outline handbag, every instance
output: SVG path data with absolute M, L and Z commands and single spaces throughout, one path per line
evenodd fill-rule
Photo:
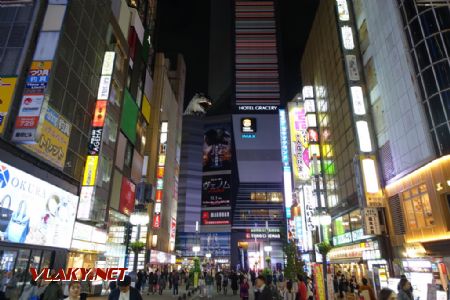
M 0 230 L 1 232 L 5 232 L 9 223 L 10 220 L 13 212 L 10 208 L 11 204 L 11 196 L 6 194 L 0 202 Z M 5 204 L 5 201 L 8 201 L 8 205 L 6 208 Z
M 10 221 L 8 225 L 6 233 L 7 235 L 7 240 L 11 242 L 24 243 L 26 237 L 29 232 L 29 222 L 30 220 L 27 214 L 27 207 L 26 203 L 23 199 L 19 205 L 18 210 L 13 213 Z

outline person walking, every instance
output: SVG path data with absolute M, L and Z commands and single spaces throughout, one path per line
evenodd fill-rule
M 286 282 L 286 286 L 284 288 L 283 295 L 283 299 L 286 300 L 296 300 L 297 296 L 298 288 L 295 288 L 299 286 L 298 285 L 293 283 L 290 279 Z
M 228 282 L 228 278 L 227 274 L 223 274 L 222 281 L 222 283 L 223 295 L 227 295 Z
M 249 298 L 249 291 L 250 285 L 249 287 L 248 279 L 244 277 L 242 283 L 240 285 L 240 296 L 241 300 L 248 300 Z
M 117 282 L 118 288 L 112 291 L 109 296 L 107 300 L 143 300 L 141 295 L 139 291 L 135 288 L 131 287 L 131 278 L 129 275 L 125 275 L 124 279 L 123 281 L 119 281 Z
M 172 283 L 173 291 L 173 295 L 178 295 L 179 291 L 178 292 L 179 284 L 179 275 L 177 271 L 173 271 L 172 276 Z
M 216 291 L 218 293 L 222 292 L 221 291 L 221 279 L 220 272 L 217 272 L 215 275 Z
M 301 300 L 307 300 L 308 296 L 307 287 L 305 282 L 305 278 L 300 274 L 297 275 L 299 281 L 298 282 L 298 299 Z
M 214 283 L 214 278 L 213 280 L 212 274 L 208 273 L 206 276 L 205 280 L 207 291 L 207 297 L 208 299 L 212 298 L 212 291 Z
M 402 278 L 399 283 L 399 291 L 397 297 L 398 300 L 413 300 L 414 298 L 412 293 L 411 284 L 406 278 Z
M 359 294 L 363 299 L 360 300 L 376 300 L 375 294 L 373 289 L 372 287 L 368 285 L 368 281 L 366 278 L 362 278 L 362 284 L 363 285 L 359 286 Z
M 238 283 L 238 277 L 236 273 L 234 271 L 231 276 L 231 287 L 233 291 L 233 295 L 237 295 L 237 292 L 239 288 Z
M 147 295 L 151 294 L 150 293 L 154 294 L 154 278 L 155 276 L 153 272 L 150 272 L 148 278 L 148 290 Z
M 139 270 L 137 274 L 137 280 L 135 288 L 140 292 L 144 281 L 144 272 L 141 270 Z
M 162 295 L 164 290 L 166 287 L 166 277 L 163 275 L 162 274 L 159 278 L 158 283 L 159 290 L 158 291 L 159 295 Z
M 272 293 L 270 288 L 266 283 L 266 279 L 264 276 L 260 275 L 255 279 L 255 300 L 273 300 L 273 298 Z

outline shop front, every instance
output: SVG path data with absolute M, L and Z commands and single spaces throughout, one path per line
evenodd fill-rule
M 410 281 L 414 291 L 414 295 L 415 299 L 441 299 L 439 298 L 448 288 L 448 275 L 446 266 L 444 262 L 443 258 L 433 257 L 424 257 L 420 258 L 406 258 L 401 260 L 401 266 L 403 273 L 408 279 Z
M 369 239 L 350 245 L 333 248 L 328 255 L 329 260 L 332 265 L 334 273 L 340 272 L 342 274 L 348 279 L 354 277 L 358 283 L 361 283 L 363 277 L 370 280 L 377 291 L 388 286 L 388 280 L 389 276 L 388 269 L 388 264 L 383 255 L 380 241 L 377 239 Z
M 75 222 L 74 231 L 70 250 L 68 258 L 67 268 L 106 268 L 106 259 L 104 255 L 106 248 L 107 235 L 106 230 L 89 225 L 78 222 Z M 102 291 L 108 289 L 101 280 L 91 282 L 91 294 L 96 295 L 100 295 Z
M 38 269 L 49 268 L 65 268 L 68 250 L 70 247 L 78 201 L 77 196 L 10 165 L 0 161 L 0 275 L 2 279 L 8 273 L 17 280 L 17 295 L 20 295 L 25 285 L 29 284 L 31 276 L 28 270 L 31 266 Z M 48 174 L 48 179 L 57 180 Z M 20 166 L 27 166 L 23 161 Z M 61 182 L 60 186 L 64 186 Z

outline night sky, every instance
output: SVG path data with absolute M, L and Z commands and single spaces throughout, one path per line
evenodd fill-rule
M 207 92 L 208 88 L 209 35 L 210 31 L 209 25 L 210 19 L 210 1 L 233 1 L 231 0 L 159 0 L 158 5 L 156 36 L 156 45 L 157 51 L 170 54 L 179 53 L 183 54 L 187 67 L 185 102 L 186 104 L 196 92 Z M 280 48 L 282 56 L 280 76 L 284 96 L 289 100 L 300 90 L 301 83 L 299 72 L 299 62 L 314 16 L 318 0 L 279 0 L 280 30 Z

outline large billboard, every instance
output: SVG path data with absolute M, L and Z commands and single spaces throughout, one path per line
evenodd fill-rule
M 0 135 L 2 135 L 5 129 L 10 106 L 11 106 L 13 99 L 14 92 L 17 80 L 17 77 L 0 77 Z
M 202 207 L 211 207 L 230 206 L 231 192 L 231 175 L 227 175 L 217 175 L 203 176 L 202 183 Z
M 43 123 L 40 130 L 36 144 L 24 145 L 24 147 L 38 155 L 57 167 L 62 170 L 64 168 L 69 140 L 72 124 L 64 118 L 62 116 L 49 106 L 47 109 Z
M 0 239 L 9 242 L 40 245 L 45 246 L 64 248 L 70 248 L 78 201 L 78 197 L 55 186 L 28 174 L 18 169 L 0 161 Z
M 230 211 L 228 210 L 214 210 L 210 211 L 202 211 L 201 216 L 201 224 L 204 225 L 230 225 Z
M 231 149 L 232 141 L 232 137 L 230 125 L 226 123 L 215 124 L 205 125 L 204 130 L 203 159 L 203 172 L 225 170 L 230 170 L 232 162 L 232 147 Z

